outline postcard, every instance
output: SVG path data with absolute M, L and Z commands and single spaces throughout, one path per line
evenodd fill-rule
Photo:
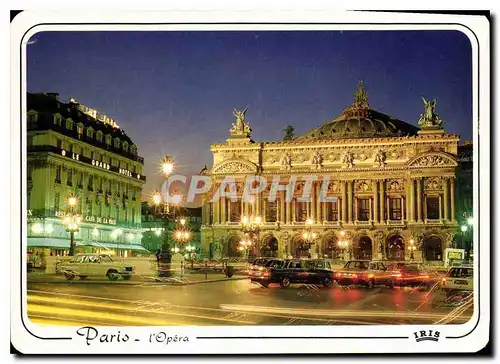
M 211 12 L 21 11 L 11 20 L 11 230 L 11 343 L 19 354 L 279 354 L 474 353 L 487 347 L 490 335 L 490 246 L 489 231 L 490 39 L 488 15 L 332 11 L 318 12 L 254 11 Z

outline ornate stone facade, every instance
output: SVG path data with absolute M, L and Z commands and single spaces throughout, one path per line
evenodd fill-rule
M 443 260 L 444 250 L 452 244 L 449 234 L 456 232 L 455 211 L 455 176 L 458 136 L 445 133 L 434 111 L 435 104 L 426 105 L 425 131 L 369 108 L 367 94 L 360 83 L 353 104 L 344 110 L 342 115 L 304 135 L 276 142 L 260 142 L 251 140 L 249 133 L 246 139 L 230 137 L 225 144 L 212 144 L 211 149 L 214 156 L 214 167 L 207 172 L 216 184 L 228 174 L 234 175 L 236 180 L 243 182 L 248 175 L 262 176 L 270 184 L 274 177 L 279 176 L 283 184 L 294 178 L 299 182 L 305 182 L 304 176 L 313 176 L 319 179 L 312 183 L 311 200 L 304 202 L 297 197 L 285 202 L 285 194 L 281 190 L 276 201 L 269 201 L 269 189 L 258 195 L 253 202 L 230 202 L 226 197 L 211 203 L 207 194 L 203 210 L 202 246 L 207 253 L 216 243 L 223 248 L 223 255 L 239 255 L 234 245 L 244 238 L 240 222 L 242 216 L 260 217 L 262 221 L 257 239 L 258 253 L 283 257 L 290 256 L 325 256 L 340 260 L 350 258 L 431 261 L 439 263 Z M 302 235 L 306 228 L 317 233 L 317 239 L 310 249 L 302 249 Z M 323 192 L 337 201 L 319 201 L 324 178 L 330 179 Z M 417 246 L 417 250 L 410 254 L 410 240 Z M 277 246 L 269 251 L 270 241 L 277 240 Z M 339 241 L 347 241 L 347 248 L 342 250 Z M 309 218 L 314 222 L 308 228 L 305 222 Z M 237 159 L 228 156 L 238 155 Z

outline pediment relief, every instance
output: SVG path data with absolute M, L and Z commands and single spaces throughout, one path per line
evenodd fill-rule
M 458 165 L 455 158 L 451 155 L 443 152 L 430 152 L 432 153 L 427 153 L 416 156 L 409 160 L 407 164 L 410 167 L 414 167 L 418 168 L 423 167 L 454 167 Z
M 253 163 L 249 161 L 240 159 L 232 159 L 224 161 L 213 167 L 212 173 L 219 174 L 224 174 L 245 173 L 257 173 L 257 166 Z

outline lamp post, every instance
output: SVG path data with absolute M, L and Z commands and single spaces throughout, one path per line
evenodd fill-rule
M 74 213 L 74 210 L 79 200 L 74 196 L 68 198 L 69 213 L 65 215 L 63 219 L 63 223 L 66 227 L 66 231 L 70 233 L 70 244 L 69 255 L 74 257 L 76 244 L 74 240 L 74 234 L 79 231 L 79 225 L 81 222 L 81 216 Z
M 246 259 L 248 256 L 249 249 L 250 249 L 252 245 L 252 241 L 250 240 L 243 240 L 239 242 L 238 250 L 242 253 L 244 259 Z
M 302 244 L 306 244 L 306 245 L 308 252 L 309 256 L 311 247 L 315 242 L 318 236 L 316 232 L 313 232 L 312 229 L 313 222 L 312 218 L 308 218 L 306 221 L 306 230 L 303 232 L 302 237 Z
M 414 257 L 415 250 L 416 252 L 416 247 L 414 241 L 414 239 L 410 239 L 409 243 L 410 259 L 412 262 L 415 258 Z
M 247 216 L 243 216 L 241 222 L 242 231 L 247 235 L 252 243 L 256 240 L 256 243 L 254 249 L 254 255 L 259 257 L 260 253 L 260 232 L 262 225 L 262 219 L 259 215 L 252 219 Z
M 470 261 L 471 249 L 472 251 L 473 230 L 474 220 L 472 216 L 470 216 L 466 213 L 463 214 L 466 219 L 460 228 L 462 233 L 462 236 L 463 246 L 466 252 L 466 259 Z
M 156 214 L 160 216 L 163 221 L 164 226 L 163 230 L 165 235 L 161 250 L 161 253 L 159 261 L 159 276 L 170 276 L 171 274 L 170 270 L 171 258 L 172 256 L 169 242 L 168 231 L 169 223 L 173 217 L 170 210 L 170 204 L 174 204 L 180 203 L 182 197 L 179 195 L 170 196 L 169 188 L 167 188 L 164 200 L 159 190 L 154 193 L 152 198 Z M 173 159 L 169 156 L 165 156 L 161 162 L 161 170 L 166 180 L 174 170 L 175 166 Z
M 346 235 L 344 230 L 340 231 L 340 238 L 338 242 L 339 247 L 341 248 L 343 257 L 344 257 L 344 261 L 348 260 L 349 258 L 350 257 L 346 257 L 349 246 L 349 242 L 345 235 Z
M 176 229 L 174 232 L 174 239 L 181 244 L 181 252 L 183 253 L 185 244 L 190 241 L 191 236 L 191 232 L 189 230 L 186 226 L 186 219 L 184 218 L 180 218 L 179 221 L 181 227 Z

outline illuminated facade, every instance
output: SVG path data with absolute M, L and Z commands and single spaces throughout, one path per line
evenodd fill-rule
M 252 141 L 250 125 L 245 120 L 245 112 L 234 112 L 237 119 L 225 144 L 212 144 L 213 166 L 203 171 L 215 185 L 229 175 L 234 176 L 240 197 L 246 176 L 263 176 L 270 186 L 272 178 L 279 175 L 283 185 L 295 177 L 296 181 L 293 201 L 286 202 L 284 191 L 279 193 L 276 201 L 269 201 L 269 188 L 258 194 L 252 202 L 232 201 L 226 197 L 210 203 L 211 195 L 206 195 L 203 207 L 202 246 L 207 256 L 217 259 L 223 256 L 239 256 L 242 250 L 237 248 L 246 237 L 241 221 L 243 216 L 252 221 L 258 215 L 261 222 L 252 234 L 259 255 L 285 257 L 296 256 L 327 257 L 335 260 L 364 259 L 414 260 L 434 264 L 442 264 L 445 249 L 451 246 L 457 231 L 455 201 L 458 136 L 445 133 L 441 120 L 435 112 L 436 102 L 424 100 L 425 111 L 418 120 L 419 128 L 370 108 L 364 85 L 359 83 L 353 104 L 346 108 L 341 115 L 305 134 L 295 137 L 289 127 L 283 141 L 269 142 Z M 304 176 L 313 176 L 319 180 L 312 185 L 312 198 L 307 202 L 300 202 L 298 197 L 305 185 Z M 323 202 L 318 198 L 323 178 L 329 178 L 327 196 L 336 197 L 335 202 Z M 306 236 L 314 236 L 313 241 L 304 241 Z
M 68 103 L 59 101 L 57 94 L 27 93 L 27 182 L 28 248 L 32 250 L 43 250 L 46 255 L 68 255 L 70 239 L 62 218 L 71 213 L 81 217 L 81 222 L 75 236 L 78 251 L 102 251 L 128 256 L 145 251 L 141 246 L 141 191 L 146 177 L 142 175 L 143 159 L 138 155 L 136 146 L 115 121 L 71 99 Z M 76 196 L 77 202 L 71 212 L 67 201 L 70 196 Z

